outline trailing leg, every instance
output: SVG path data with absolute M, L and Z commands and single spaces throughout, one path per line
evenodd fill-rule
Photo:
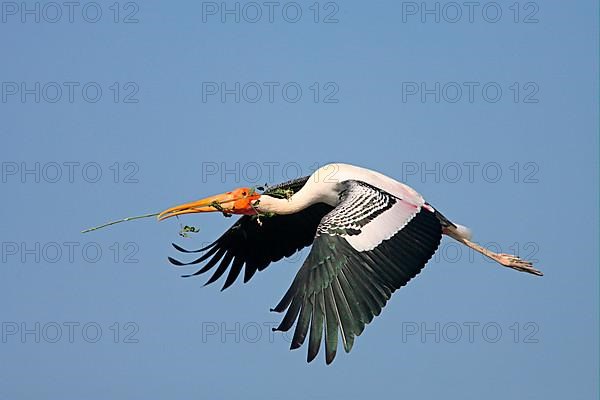
M 451 223 L 450 223 L 443 227 L 443 233 L 451 237 L 461 243 L 506 267 L 508 267 L 519 271 L 533 274 L 539 276 L 543 276 L 542 272 L 534 268 L 531 262 L 521 259 L 515 255 L 500 253 L 496 253 L 479 245 L 471 241 L 471 234 L 468 228 Z

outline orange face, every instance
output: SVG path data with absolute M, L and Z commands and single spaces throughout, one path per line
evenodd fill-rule
M 239 188 L 232 191 L 217 195 L 208 197 L 204 199 L 176 206 L 168 209 L 162 212 L 158 215 L 158 220 L 163 220 L 174 216 L 191 213 L 214 212 L 221 212 L 229 214 L 241 214 L 252 215 L 257 213 L 253 206 L 253 202 L 259 199 L 261 195 L 252 189 L 248 188 Z

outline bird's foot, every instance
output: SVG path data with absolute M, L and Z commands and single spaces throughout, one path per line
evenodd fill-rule
M 528 261 L 521 259 L 517 256 L 509 254 L 498 254 L 493 258 L 497 261 L 502 265 L 519 271 L 524 272 L 530 273 L 539 276 L 543 276 L 542 272 L 534 268 L 532 263 Z

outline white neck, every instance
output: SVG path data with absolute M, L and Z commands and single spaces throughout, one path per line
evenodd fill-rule
M 337 191 L 335 189 L 335 185 L 319 183 L 313 183 L 309 180 L 303 188 L 288 199 L 284 198 L 276 198 L 266 195 L 261 196 L 256 207 L 259 212 L 268 213 L 273 213 L 281 215 L 292 214 L 296 213 L 314 204 L 322 202 L 335 206 L 338 201 Z

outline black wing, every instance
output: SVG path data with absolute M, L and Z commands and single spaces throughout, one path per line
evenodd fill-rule
M 186 250 L 175 244 L 172 245 L 178 250 L 185 253 L 207 252 L 196 260 L 185 263 L 169 257 L 170 262 L 178 266 L 198 264 L 204 261 L 208 261 L 199 271 L 185 277 L 203 274 L 218 265 L 218 266 L 206 284 L 212 283 L 218 279 L 230 268 L 222 290 L 230 286 L 236 279 L 244 268 L 244 282 L 249 281 L 256 272 L 265 269 L 270 263 L 292 255 L 313 242 L 319 221 L 333 208 L 320 202 L 298 213 L 287 215 L 276 215 L 271 217 L 261 218 L 260 225 L 255 216 L 243 216 L 238 219 L 235 224 L 213 243 L 201 249 L 193 251 Z M 281 190 L 290 190 L 295 193 L 303 187 L 309 177 L 303 177 L 268 188 L 263 194 L 268 195 Z
M 324 333 L 327 364 L 331 363 L 336 355 L 339 331 L 341 335 L 345 351 L 350 352 L 355 337 L 361 334 L 366 324 L 379 314 L 393 292 L 403 286 L 412 278 L 417 275 L 439 246 L 442 234 L 442 228 L 438 217 L 428 209 L 417 207 L 413 214 L 408 212 L 410 205 L 403 204 L 402 200 L 361 182 L 347 183 L 348 190 L 342 193 L 341 203 L 325 217 L 319 227 L 312 249 L 289 289 L 273 311 L 282 312 L 287 311 L 281 323 L 275 330 L 288 331 L 297 322 L 290 349 L 300 348 L 309 334 L 308 362 L 317 356 Z M 372 241 L 375 234 L 380 234 L 381 239 L 375 247 L 360 251 L 353 246 L 360 242 L 360 235 L 367 235 L 362 240 Z M 389 217 L 396 221 L 396 231 L 390 224 Z M 365 227 L 371 223 L 375 224 L 369 233 Z M 361 203 L 363 207 L 352 207 Z M 359 239 L 352 242 L 352 237 Z M 386 229 L 393 233 L 387 234 Z

